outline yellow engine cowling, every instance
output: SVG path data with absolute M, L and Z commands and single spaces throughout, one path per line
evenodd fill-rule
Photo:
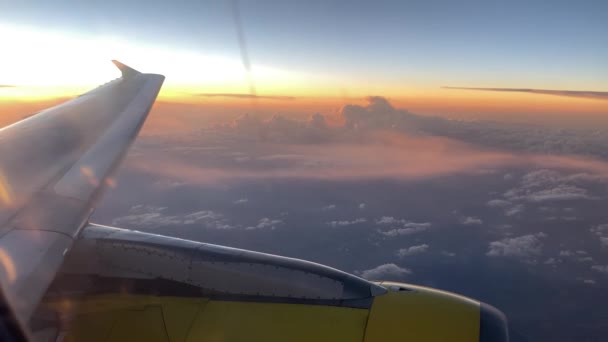
M 223 300 L 211 298 L 156 296 L 120 294 L 90 295 L 78 298 L 47 299 L 45 303 L 46 307 L 59 312 L 61 319 L 59 324 L 64 341 L 188 341 L 358 341 L 372 342 L 381 341 L 494 341 L 499 342 L 508 341 L 505 318 L 498 311 L 465 297 L 432 289 L 405 284 L 386 282 L 382 283 L 389 291 L 374 298 L 370 308 L 360 308 L 289 303 L 277 303 L 256 301 Z

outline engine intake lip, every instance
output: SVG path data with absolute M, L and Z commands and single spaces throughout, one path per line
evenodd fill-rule
M 504 313 L 492 306 L 485 303 L 480 303 L 480 329 L 479 342 L 509 342 L 508 326 L 507 319 Z

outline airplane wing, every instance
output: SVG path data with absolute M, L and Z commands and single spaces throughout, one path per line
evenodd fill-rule
M 0 130 L 0 283 L 17 316 L 40 340 L 113 341 L 359 341 L 370 342 L 394 340 L 413 341 L 508 341 L 507 323 L 503 314 L 486 304 L 458 295 L 413 285 L 379 281 L 372 282 L 333 268 L 302 260 L 124 229 L 90 224 L 88 220 L 110 177 L 143 124 L 164 80 L 162 75 L 144 74 L 114 60 L 122 73 L 121 77 L 77 98 Z
M 453 87 L 447 86 L 443 89 L 454 89 L 465 90 L 482 91 L 505 92 L 515 92 L 550 95 L 593 99 L 608 100 L 608 92 L 602 91 L 590 91 L 568 90 L 550 90 L 542 89 L 520 88 L 494 88 L 472 87 Z
M 0 282 L 18 317 L 24 321 L 29 318 L 51 282 L 80 231 L 87 222 L 100 195 L 113 171 L 138 133 L 154 102 L 164 80 L 164 76 L 141 73 L 117 61 L 113 61 L 122 73 L 121 77 L 65 103 L 46 110 L 0 130 Z

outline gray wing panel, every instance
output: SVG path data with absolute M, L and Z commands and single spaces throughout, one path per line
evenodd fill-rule
M 206 292 L 211 292 L 231 296 L 254 296 L 259 298 L 324 300 L 331 301 L 342 301 L 368 299 L 386 291 L 382 287 L 350 274 L 322 265 L 302 260 L 169 237 L 147 233 L 97 225 L 90 225 L 84 228 L 62 270 L 65 273 L 141 279 L 164 279 L 195 286 Z
M 66 103 L 42 112 L 18 123 L 0 130 L 0 282 L 7 296 L 13 302 L 18 317 L 23 320 L 28 319 L 57 272 L 80 230 L 86 223 L 103 189 L 107 178 L 119 163 L 144 122 L 164 80 L 162 75 L 144 74 L 131 70 L 122 77 Z

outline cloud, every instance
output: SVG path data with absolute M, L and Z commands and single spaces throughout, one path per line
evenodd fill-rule
M 347 226 L 364 223 L 367 221 L 365 218 L 358 218 L 350 221 L 346 220 L 336 221 L 327 222 L 327 226 L 328 225 L 332 227 L 340 227 Z
M 386 231 L 380 231 L 380 233 L 386 236 L 390 237 L 394 237 L 404 235 L 409 235 L 425 231 L 429 229 L 430 227 L 430 223 L 425 223 L 421 224 L 416 224 L 416 226 L 413 226 L 409 228 L 397 228 Z
M 466 217 L 461 220 L 461 222 L 462 224 L 467 225 L 479 225 L 483 224 L 483 222 L 480 218 L 474 217 Z
M 426 252 L 428 250 L 429 246 L 428 244 L 422 244 L 420 245 L 412 246 L 405 248 L 400 249 L 396 252 L 397 256 L 402 257 L 409 256 Z
M 145 228 L 149 229 L 169 226 L 184 225 L 200 225 L 214 229 L 231 229 L 236 227 L 227 223 L 223 215 L 209 210 L 203 210 L 189 213 L 175 214 L 167 214 L 167 207 L 160 207 L 145 205 L 136 205 L 130 209 L 128 215 L 116 218 L 112 222 L 113 225 L 126 228 Z
M 447 86 L 441 88 L 448 89 L 455 89 L 466 90 L 483 91 L 506 92 L 519 92 L 537 94 L 546 95 L 550 95 L 566 97 L 570 97 L 587 98 L 595 99 L 608 100 L 608 92 L 600 91 L 589 91 L 567 90 L 550 90 L 542 89 L 520 88 L 489 88 L 467 87 L 453 87 Z
M 597 199 L 594 197 L 589 195 L 587 190 L 579 187 L 570 185 L 561 184 L 553 188 L 541 190 L 527 195 L 526 199 L 532 202 L 542 202 L 547 201 L 566 200 L 593 199 Z
M 524 206 L 520 204 L 505 209 L 504 214 L 507 216 L 515 216 L 519 214 L 524 210 Z
M 510 206 L 511 204 L 511 202 L 501 199 L 494 199 L 487 202 L 486 205 L 490 207 L 503 207 Z
M 542 263 L 548 265 L 553 265 L 559 262 L 558 261 L 558 260 L 552 257 L 550 258 L 549 258 Z
M 268 228 L 274 230 L 279 225 L 283 224 L 283 220 L 279 219 L 273 219 L 266 217 L 265 218 L 261 218 L 256 225 L 252 226 L 249 226 L 245 229 L 248 230 L 263 229 Z
M 540 255 L 543 245 L 541 240 L 547 236 L 543 232 L 535 234 L 531 234 L 513 238 L 507 238 L 497 241 L 490 242 L 486 255 L 493 257 L 517 257 L 526 258 Z
M 503 207 L 506 216 L 515 216 L 521 213 L 525 209 L 524 203 L 540 203 L 560 201 L 585 200 L 597 200 L 599 198 L 590 194 L 588 190 L 582 187 L 581 184 L 590 184 L 587 182 L 604 182 L 605 180 L 603 176 L 589 174 L 580 172 L 568 174 L 554 170 L 546 169 L 539 169 L 527 173 L 522 176 L 518 186 L 507 191 L 503 195 L 504 199 L 493 200 L 487 203 L 490 206 Z M 560 216 L 552 215 L 545 220 L 555 220 L 560 219 L 570 221 L 579 220 L 574 216 Z M 542 207 L 539 210 L 555 212 L 554 208 Z
M 246 198 L 243 198 L 239 199 L 233 202 L 235 204 L 243 204 L 248 202 L 250 201 Z
M 595 226 L 590 229 L 590 232 L 598 237 L 600 244 L 604 247 L 608 247 L 608 224 L 601 224 L 596 226 Z
M 560 256 L 567 257 L 573 256 L 575 254 L 572 251 L 568 250 L 561 250 L 559 253 Z
M 399 219 L 392 217 L 388 216 L 384 216 L 376 220 L 376 224 L 382 226 L 391 226 L 392 229 L 386 231 L 380 230 L 380 233 L 386 236 L 393 237 L 403 235 L 408 235 L 428 230 L 431 226 L 431 223 L 427 222 L 421 222 L 423 223 L 409 221 L 405 219 Z
M 322 210 L 327 211 L 336 209 L 336 205 L 334 204 L 330 204 L 328 205 L 323 207 Z
M 402 219 L 395 219 L 394 217 L 384 216 L 377 220 L 376 219 L 376 223 L 379 224 L 390 224 L 401 223 L 405 223 L 406 221 Z
M 360 208 L 358 209 L 365 209 L 366 207 L 366 203 L 360 203 L 358 207 Z
M 590 229 L 591 233 L 592 233 L 598 236 L 602 236 L 607 235 L 608 237 L 608 224 L 602 224 L 595 226 Z
M 13 88 L 17 87 L 16 85 L 2 84 L 0 84 L 0 88 Z
M 600 273 L 607 274 L 608 276 L 608 265 L 594 265 L 590 267 L 592 268 L 591 269 Z
M 286 100 L 291 101 L 297 98 L 292 96 L 272 95 L 258 95 L 238 93 L 196 93 L 190 95 L 205 97 L 220 97 L 225 98 L 248 99 L 255 99 L 278 100 Z
M 129 158 L 125 166 L 138 172 L 158 175 L 181 182 L 209 185 L 240 181 L 271 179 L 289 179 L 350 180 L 379 179 L 417 180 L 456 174 L 477 174 L 482 170 L 514 166 L 531 166 L 545 169 L 576 170 L 567 180 L 567 187 L 557 185 L 521 192 L 505 193 L 503 200 L 527 202 L 574 198 L 592 198 L 581 184 L 585 180 L 608 181 L 608 162 L 579 157 L 544 155 L 548 153 L 556 154 L 579 153 L 578 149 L 534 150 L 534 146 L 545 146 L 543 129 L 535 127 L 504 134 L 495 145 L 487 144 L 485 139 L 493 139 L 502 132 L 504 124 L 488 123 L 483 124 L 422 117 L 393 107 L 385 98 L 370 98 L 365 106 L 351 105 L 343 107 L 333 120 L 318 113 L 303 121 L 279 115 L 266 119 L 251 115 L 242 115 L 227 124 L 200 128 L 200 132 L 186 137 L 182 136 L 170 143 L 185 148 L 200 146 L 223 147 L 223 151 L 191 151 L 209 158 L 189 158 L 173 153 L 159 154 L 156 142 L 153 156 L 142 155 L 138 158 Z M 608 143 L 608 135 L 582 134 L 584 139 L 596 139 L 596 145 L 589 145 L 592 154 L 597 155 Z M 534 135 L 540 140 L 533 140 L 528 148 L 509 148 L 510 141 L 520 141 L 520 133 L 525 136 Z M 145 153 L 140 139 L 133 153 Z M 588 146 L 585 141 L 571 141 L 572 146 Z M 480 141 L 470 139 L 479 135 L 485 136 Z M 229 155 L 233 151 L 245 153 L 239 156 Z M 555 135 L 561 137 L 566 133 L 561 131 Z M 580 132 L 571 136 L 580 138 Z M 492 146 L 500 149 L 492 152 Z M 529 153 L 518 153 L 523 149 Z
M 383 264 L 371 269 L 365 270 L 360 272 L 360 276 L 366 279 L 371 280 L 398 280 L 412 273 L 410 269 L 400 267 L 393 263 L 386 263 L 388 264 Z

